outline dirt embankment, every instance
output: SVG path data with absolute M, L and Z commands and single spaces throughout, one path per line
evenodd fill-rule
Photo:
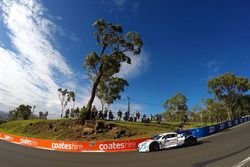
M 93 126 L 88 126 L 82 125 L 79 121 L 70 119 L 63 119 L 61 120 L 40 120 L 14 121 L 5 123 L 0 126 L 0 131 L 4 131 L 7 133 L 37 138 L 58 140 L 81 141 L 105 140 L 122 139 L 127 139 L 134 138 L 145 135 L 147 132 L 146 130 L 142 130 L 141 126 L 122 125 L 118 123 L 112 122 L 99 121 Z

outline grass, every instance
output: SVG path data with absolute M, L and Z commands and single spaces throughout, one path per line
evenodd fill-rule
M 87 137 L 82 137 L 82 131 L 84 127 L 78 123 L 74 120 L 70 119 L 61 119 L 59 120 L 25 120 L 13 121 L 5 123 L 0 126 L 0 131 L 6 133 L 15 135 L 35 138 L 56 140 L 75 141 L 91 141 L 95 140 L 104 141 L 114 140 L 114 136 L 115 130 L 110 130 L 103 133 L 92 134 Z M 173 131 L 177 130 L 178 126 L 178 122 L 162 122 L 161 124 L 153 123 L 126 122 L 122 121 L 105 121 L 106 125 L 110 124 L 114 124 L 115 126 L 126 130 L 126 134 L 118 139 L 132 139 L 146 137 L 150 137 L 157 134 L 167 132 Z M 184 128 L 187 129 L 196 127 L 200 127 L 204 126 L 203 123 L 199 123 L 187 122 Z M 212 125 L 209 122 L 208 125 Z

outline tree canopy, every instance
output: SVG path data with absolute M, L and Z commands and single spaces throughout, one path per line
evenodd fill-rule
M 75 102 L 75 93 L 73 91 L 69 91 L 66 89 L 59 88 L 58 91 L 58 95 L 61 105 L 61 118 L 63 117 L 64 111 L 68 103 L 72 101 Z
M 87 74 L 93 83 L 92 87 L 91 96 L 86 107 L 87 112 L 90 113 L 91 108 L 95 97 L 98 86 L 101 81 L 105 83 L 109 81 L 115 74 L 119 73 L 122 62 L 123 63 L 131 64 L 131 59 L 127 54 L 129 51 L 133 55 L 138 55 L 140 54 L 143 43 L 138 33 L 136 32 L 128 32 L 124 35 L 122 26 L 117 24 L 107 23 L 103 20 L 97 20 L 92 26 L 97 30 L 94 32 L 94 36 L 101 51 L 99 54 L 95 51 L 91 52 L 86 58 L 84 62 L 84 66 L 87 71 Z
M 9 116 L 10 120 L 26 120 L 30 118 L 32 114 L 32 110 L 31 112 L 32 106 L 28 105 L 25 105 L 23 104 L 21 105 L 15 109 L 14 110 L 10 110 L 9 112 Z
M 178 116 L 179 118 L 177 119 L 182 119 L 183 117 L 186 113 L 188 109 L 187 102 L 188 100 L 185 95 L 181 94 L 182 93 L 178 93 L 172 97 L 168 99 L 164 102 L 163 106 L 166 110 L 166 112 L 169 116 L 169 112 L 171 112 Z
M 101 80 L 97 88 L 97 96 L 100 100 L 102 105 L 102 110 L 104 109 L 104 105 L 105 103 L 109 105 L 113 103 L 114 101 L 118 99 L 118 101 L 121 97 L 120 93 L 124 91 L 125 86 L 128 86 L 128 82 L 125 80 L 121 78 L 117 77 L 112 77 L 109 79 L 105 80 Z
M 237 103 L 237 102 L 241 95 L 242 95 L 250 89 L 250 84 L 247 78 L 243 77 L 238 77 L 231 73 L 226 73 L 218 77 L 212 79 L 208 81 L 208 85 L 209 91 L 213 93 L 219 101 L 223 102 L 226 106 L 228 111 L 228 119 L 231 119 L 231 115 L 234 116 L 234 107 Z

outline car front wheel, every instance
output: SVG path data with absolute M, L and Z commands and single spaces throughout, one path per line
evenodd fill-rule
M 154 152 L 159 150 L 159 144 L 156 142 L 154 142 L 150 144 L 149 149 L 150 152 Z

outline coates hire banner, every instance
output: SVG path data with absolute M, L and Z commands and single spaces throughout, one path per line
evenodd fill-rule
M 139 143 L 148 139 L 149 138 L 144 138 L 132 140 L 106 141 L 108 142 L 84 142 L 64 141 L 60 141 L 46 140 L 31 138 L 17 136 L 6 134 L 2 132 L 0 132 L 0 139 L 10 142 L 26 146 L 38 148 L 68 152 L 110 152 L 129 151 L 136 150 Z
M 148 139 L 149 138 L 143 138 L 131 140 L 108 141 L 104 142 L 99 141 L 95 142 L 83 142 L 63 141 L 43 140 L 41 139 L 29 138 L 11 135 L 0 132 L 0 139 L 10 142 L 26 146 L 45 149 L 50 150 L 54 150 L 68 152 L 111 152 L 128 151 L 132 151 L 137 149 L 138 144 Z M 186 132 L 190 133 L 198 138 L 199 138 L 211 135 L 215 133 L 217 133 L 223 130 L 237 125 L 247 121 L 250 121 L 250 116 L 246 116 L 239 119 L 224 122 L 216 125 L 198 128 L 186 130 Z

